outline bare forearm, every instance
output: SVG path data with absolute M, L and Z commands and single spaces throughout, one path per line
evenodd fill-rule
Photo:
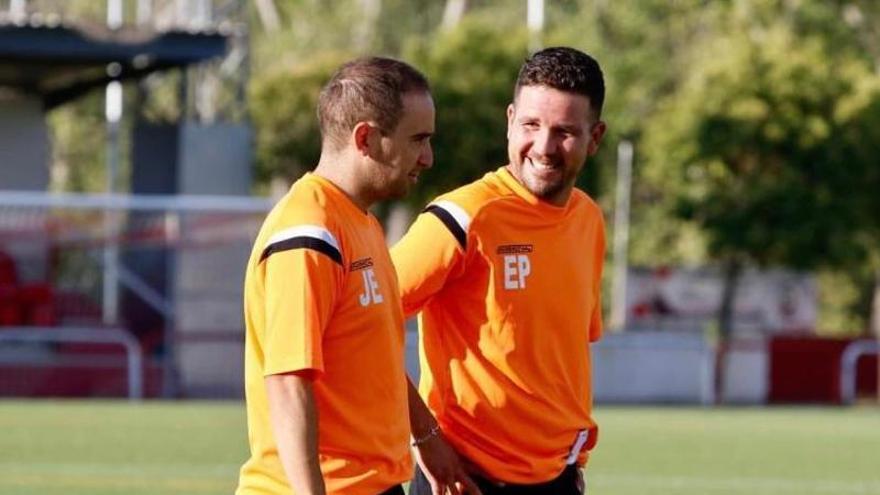
M 272 427 L 281 462 L 292 488 L 297 495 L 325 495 L 325 487 L 321 473 L 318 455 L 317 410 L 314 399 L 311 380 L 292 374 L 267 376 L 266 381 Z
M 413 437 L 416 439 L 422 438 L 429 434 L 436 425 L 436 421 L 432 414 L 420 396 L 417 389 L 408 377 L 408 400 L 410 425 Z
M 428 480 L 434 495 L 449 493 L 456 495 L 467 494 L 480 495 L 479 489 L 473 482 L 462 465 L 457 454 L 446 441 L 440 431 L 436 420 L 418 393 L 412 382 L 408 380 L 408 397 L 410 416 L 410 423 L 416 449 L 416 459 L 423 472 Z

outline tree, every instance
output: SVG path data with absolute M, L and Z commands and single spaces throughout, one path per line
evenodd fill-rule
M 272 177 L 282 177 L 292 181 L 317 165 L 320 154 L 321 137 L 316 114 L 318 96 L 322 87 L 340 64 L 350 58 L 349 54 L 334 52 L 317 55 L 307 62 L 285 70 L 278 70 L 262 76 L 254 81 L 250 88 L 249 99 L 252 117 L 256 130 L 256 168 L 255 179 L 265 185 Z
M 430 0 L 277 0 L 273 3 L 278 25 L 270 27 L 265 24 L 259 8 L 252 8 L 251 22 L 254 77 L 258 79 L 262 73 L 275 71 L 282 67 L 294 67 L 324 52 L 341 52 L 355 54 L 378 54 L 394 56 L 400 54 L 404 46 L 413 36 L 430 37 L 441 24 L 443 13 L 443 3 Z
M 681 0 L 674 2 L 662 0 L 616 0 L 612 2 L 554 2 L 548 5 L 548 25 L 545 40 L 547 45 L 569 45 L 594 55 L 603 67 L 607 89 L 603 118 L 608 124 L 608 132 L 598 153 L 577 183 L 607 207 L 612 203 L 611 192 L 614 188 L 617 147 L 622 139 L 635 143 L 635 179 L 631 220 L 632 234 L 629 257 L 634 263 L 644 265 L 705 261 L 705 252 L 699 230 L 694 226 L 685 224 L 665 211 L 643 206 L 656 202 L 656 193 L 652 188 L 639 187 L 639 171 L 642 154 L 641 141 L 644 125 L 656 111 L 663 98 L 674 92 L 684 78 L 694 47 L 700 47 L 704 38 L 712 35 L 723 10 L 717 3 L 708 3 L 702 0 Z
M 544 43 L 572 45 L 596 56 L 605 71 L 608 95 L 603 115 L 610 131 L 599 153 L 577 182 L 603 204 L 608 204 L 617 141 L 624 138 L 636 142 L 631 259 L 639 264 L 724 262 L 732 267 L 747 263 L 863 272 L 877 269 L 877 204 L 863 192 L 877 182 L 872 168 L 857 168 L 877 155 L 875 80 L 871 69 L 880 66 L 876 42 L 880 10 L 870 1 L 824 2 L 813 0 L 677 0 L 623 0 L 592 2 L 564 0 L 548 3 Z M 316 162 L 318 141 L 313 97 L 334 66 L 350 54 L 377 53 L 401 57 L 424 71 L 431 79 L 438 113 L 434 168 L 425 173 L 409 203 L 419 207 L 436 194 L 470 180 L 506 162 L 504 107 L 510 102 L 517 69 L 526 55 L 525 2 L 502 4 L 473 0 L 458 24 L 450 30 L 440 29 L 444 2 L 390 0 L 364 3 L 358 0 L 333 0 L 333 9 L 315 0 L 276 1 L 281 30 L 269 33 L 254 29 L 254 68 L 251 107 L 257 129 L 258 179 L 264 183 L 274 174 L 293 179 Z M 861 296 L 849 299 L 865 313 L 873 286 L 860 275 Z M 361 9 L 366 4 L 382 7 L 371 30 L 364 30 Z M 358 44 L 353 33 L 370 31 L 369 41 Z
M 506 107 L 512 101 L 514 84 L 519 67 L 527 54 L 527 34 L 524 29 L 514 30 L 501 29 L 486 19 L 473 15 L 453 29 L 440 33 L 432 41 L 416 42 L 407 49 L 405 58 L 416 62 L 430 80 L 437 110 L 437 132 L 432 141 L 435 153 L 435 166 L 424 173 L 415 191 L 406 199 L 409 203 L 419 206 L 439 194 L 473 180 L 487 172 L 507 163 L 506 130 Z
M 680 219 L 694 224 L 706 235 L 709 254 L 724 263 L 727 282 L 720 320 L 723 336 L 729 333 L 731 312 L 738 276 L 745 263 L 774 264 L 798 268 L 841 267 L 864 264 L 875 247 L 876 214 L 880 175 L 874 164 L 880 135 L 877 126 L 880 82 L 864 59 L 828 44 L 825 36 L 800 32 L 798 24 L 781 20 L 765 26 L 733 22 L 728 30 L 701 48 L 703 56 L 695 59 L 685 84 L 664 102 L 647 126 L 645 144 L 646 163 L 643 177 L 662 199 L 661 207 Z

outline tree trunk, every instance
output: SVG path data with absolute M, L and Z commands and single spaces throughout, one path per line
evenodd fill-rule
M 265 31 L 271 33 L 276 32 L 281 29 L 280 16 L 273 0 L 255 0 L 255 5 L 259 19 Z
M 736 299 L 736 293 L 742 270 L 742 263 L 735 257 L 728 260 L 723 267 L 723 285 L 718 318 L 719 339 L 716 353 L 715 394 L 715 403 L 722 403 L 726 358 L 730 339 L 732 334 L 734 319 L 734 311 Z
M 869 329 L 871 335 L 880 343 L 880 269 L 876 269 L 874 273 L 874 280 Z M 878 359 L 877 380 L 880 385 L 880 359 Z M 878 386 L 877 395 L 877 399 L 880 400 L 880 386 Z
M 456 27 L 459 23 L 467 10 L 468 6 L 467 0 L 447 0 L 445 6 L 441 25 L 442 29 L 448 30 Z
M 869 319 L 869 334 L 880 340 L 880 268 L 874 272 L 873 290 Z
M 382 10 L 382 0 L 360 0 L 361 11 L 362 15 L 360 24 L 357 26 L 354 37 L 355 47 L 362 49 L 368 49 L 372 46 L 375 36 L 376 25 Z

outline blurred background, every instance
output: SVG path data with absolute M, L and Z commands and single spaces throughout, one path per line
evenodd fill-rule
M 506 163 L 505 114 L 519 66 L 530 53 L 544 46 L 571 45 L 597 57 L 606 75 L 608 136 L 578 181 L 605 210 L 609 241 L 604 286 L 606 337 L 593 348 L 595 402 L 621 419 L 619 440 L 639 424 L 701 423 L 705 411 L 722 414 L 769 405 L 835 406 L 803 424 L 803 431 L 819 431 L 817 424 L 865 424 L 849 437 L 829 430 L 829 438 L 873 445 L 873 464 L 858 453 L 852 463 L 874 471 L 852 486 L 826 480 L 807 485 L 771 478 L 769 485 L 725 484 L 598 478 L 600 493 L 687 493 L 683 485 L 698 486 L 696 493 L 880 493 L 876 472 L 880 311 L 880 3 L 864 0 L 0 0 L 0 397 L 16 398 L 236 399 L 230 402 L 152 402 L 129 407 L 113 402 L 68 403 L 66 418 L 118 417 L 121 425 L 167 416 L 147 437 L 172 432 L 187 420 L 230 429 L 231 444 L 213 449 L 214 434 L 205 429 L 204 447 L 232 457 L 196 472 L 210 480 L 174 485 L 169 493 L 226 491 L 244 452 L 241 289 L 245 262 L 264 214 L 291 183 L 316 164 L 320 147 L 315 108 L 318 91 L 338 64 L 360 54 L 400 57 L 426 72 L 438 107 L 435 164 L 405 201 L 376 207 L 392 243 L 429 199 Z M 0 400 L 0 422 L 25 417 L 8 443 L 45 445 L 35 431 L 52 431 L 57 402 Z M 59 465 L 33 470 L 48 454 L 36 447 L 33 463 L 0 456 L 0 474 L 15 472 L 9 493 L 50 493 L 54 486 L 38 484 Z M 744 418 L 733 414 L 740 425 L 717 426 L 722 433 L 755 423 L 801 424 L 789 416 Z M 418 375 L 414 327 L 409 330 L 407 364 Z M 154 473 L 131 459 L 127 478 L 149 479 Z M 655 404 L 680 406 L 698 419 L 667 418 L 679 409 L 648 409 Z M 84 481 L 88 494 L 115 488 Z

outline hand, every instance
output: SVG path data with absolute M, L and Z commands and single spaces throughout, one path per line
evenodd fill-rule
M 578 493 L 585 494 L 586 486 L 584 469 L 580 466 L 576 471 L 577 478 L 576 479 L 576 485 Z
M 467 494 L 472 495 L 483 495 L 479 489 L 467 473 L 459 456 L 440 433 L 416 447 L 416 461 L 432 487 L 432 495 L 445 495 L 449 493 L 453 495 Z

